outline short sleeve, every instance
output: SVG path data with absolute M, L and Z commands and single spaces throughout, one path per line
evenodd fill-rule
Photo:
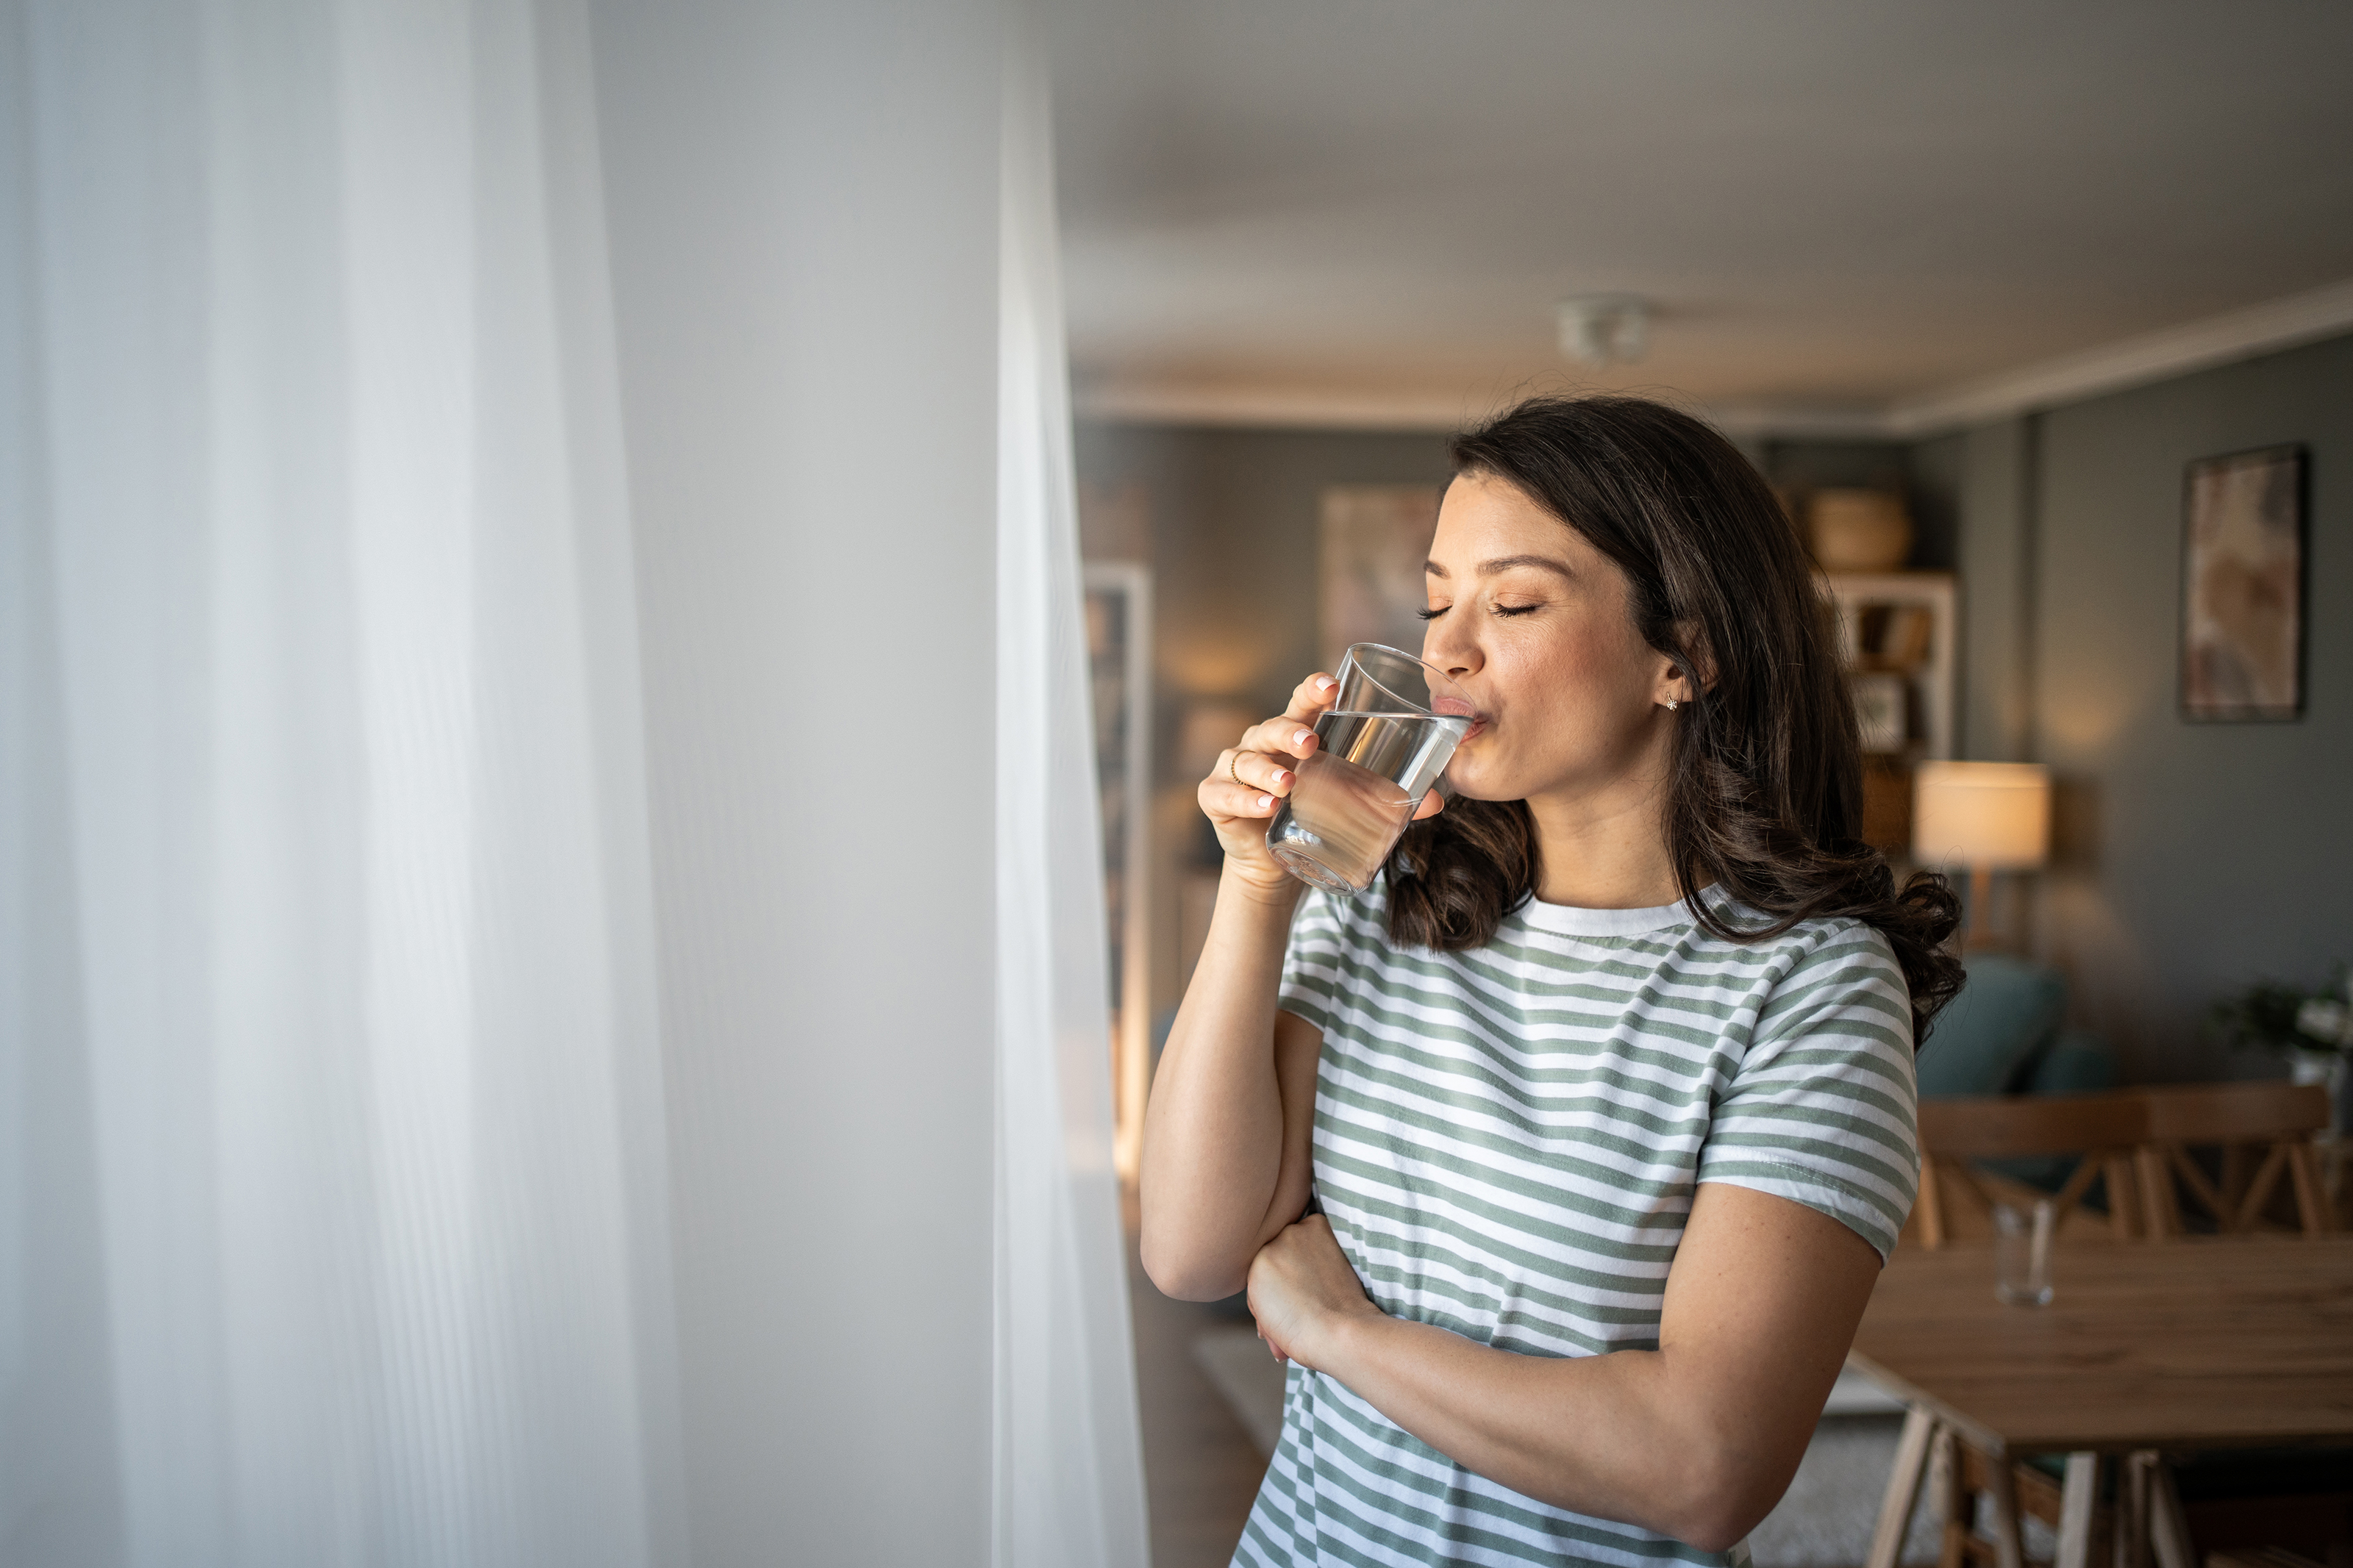
M 1913 1042 L 1908 988 L 1885 937 L 1868 926 L 1842 920 L 1795 963 L 1767 998 L 1742 1060 L 1715 1107 L 1696 1180 L 1725 1183 L 1790 1199 L 1839 1219 L 1867 1239 L 1885 1258 L 1913 1204 L 1919 1174 Z
M 1279 1007 L 1326 1031 L 1338 1000 L 1344 928 L 1337 899 L 1317 889 L 1305 896 L 1293 919 L 1286 948 L 1279 994 Z

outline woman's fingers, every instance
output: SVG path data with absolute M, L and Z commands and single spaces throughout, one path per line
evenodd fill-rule
M 1425 795 L 1416 811 L 1413 820 L 1419 820 L 1437 815 L 1444 808 L 1445 799 L 1440 791 L 1433 787 Z
M 1219 764 L 1199 788 L 1198 798 L 1203 810 L 1213 816 L 1238 817 L 1269 817 L 1295 781 L 1295 775 L 1271 758 L 1259 753 L 1231 749 L 1221 754 Z
M 1203 809 L 1213 817 L 1262 818 L 1271 816 L 1282 802 L 1276 795 L 1252 786 L 1233 784 L 1222 782 L 1204 782 L 1199 794 L 1199 801 Z
M 1332 676 L 1319 672 L 1309 677 L 1295 688 L 1285 717 L 1294 721 L 1303 720 L 1311 723 L 1320 714 L 1331 707 L 1336 697 L 1339 683 Z
M 1270 754 L 1285 754 L 1293 758 L 1303 758 L 1318 745 L 1319 739 L 1312 726 L 1313 721 L 1303 722 L 1287 715 L 1261 722 L 1247 731 L 1238 744 L 1241 750 Z

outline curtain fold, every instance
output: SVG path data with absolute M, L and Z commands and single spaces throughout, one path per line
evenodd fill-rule
M 578 109 L 586 40 L 576 8 L 520 0 L 113 5 L 24 0 L 0 11 L 0 590 L 8 595 L 0 661 L 0 1559 L 28 1563 L 642 1563 L 678 1534 L 673 1421 L 664 1399 L 659 1063 L 653 1034 L 626 529 L 593 243 L 594 148 Z
M 1095 779 L 1056 228 L 1049 100 L 1042 68 L 1018 32 L 1007 66 L 1001 194 L 997 716 L 998 977 L 997 1417 L 994 1562 L 1001 1568 L 1145 1568 L 1148 1552 L 1127 1287 L 1114 1168 L 1100 797 Z

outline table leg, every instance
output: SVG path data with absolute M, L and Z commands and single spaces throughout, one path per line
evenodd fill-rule
M 2080 1452 L 2068 1455 L 2063 1480 L 2054 1568 L 2090 1568 L 2092 1527 L 2097 1508 L 2101 1461 L 2098 1453 Z
M 1950 1426 L 1942 1426 L 1936 1432 L 1931 1445 L 1928 1472 L 1929 1485 L 1941 1522 L 1939 1568 L 1966 1568 L 1969 1538 L 1972 1532 L 1973 1510 L 1964 1479 L 1956 1433 Z
M 2147 1527 L 2149 1506 L 2149 1466 L 2156 1455 L 2141 1451 L 2126 1458 L 2117 1475 L 2111 1531 L 2113 1568 L 2147 1568 Z
M 2148 1486 L 2149 1537 L 2158 1568 L 2197 1568 L 2197 1559 L 2170 1467 L 2160 1455 L 2152 1454 Z
M 1904 1541 L 1929 1457 L 1930 1446 L 1939 1425 L 1926 1409 L 1915 1405 L 1907 1414 L 1866 1563 L 1866 1568 L 1897 1568 Z
M 2014 1462 L 2006 1457 L 1987 1457 L 1987 1489 L 1991 1503 L 1991 1519 L 1997 1568 L 2025 1568 L 2021 1521 L 2018 1504 Z M 2161 1568 L 2174 1568 L 2173 1564 L 2163 1564 Z M 2195 1568 L 2195 1564 L 2185 1564 L 2182 1568 Z

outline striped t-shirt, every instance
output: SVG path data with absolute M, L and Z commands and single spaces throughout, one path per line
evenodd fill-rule
M 1663 1287 L 1699 1182 L 1724 1182 L 1788 1198 L 1837 1217 L 1886 1254 L 1913 1201 L 1917 1176 L 1912 1034 L 1905 983 L 1884 937 L 1851 919 L 1813 921 L 1753 946 L 1709 936 L 1681 904 L 1645 910 L 1586 910 L 1528 902 L 1480 950 L 1445 953 L 1394 946 L 1386 935 L 1384 884 L 1352 900 L 1312 893 L 1293 926 L 1280 1005 L 1324 1031 L 1312 1142 L 1314 1192 L 1355 1270 L 1382 1310 L 1519 1353 L 1561 1357 L 1656 1347 Z M 1572 1514 L 1473 1475 L 1395 1425 L 1333 1378 L 1292 1367 L 1281 1438 L 1234 1560 L 1251 1568 L 1406 1563 L 1722 1563 L 1727 1561 L 1630 1525 Z

